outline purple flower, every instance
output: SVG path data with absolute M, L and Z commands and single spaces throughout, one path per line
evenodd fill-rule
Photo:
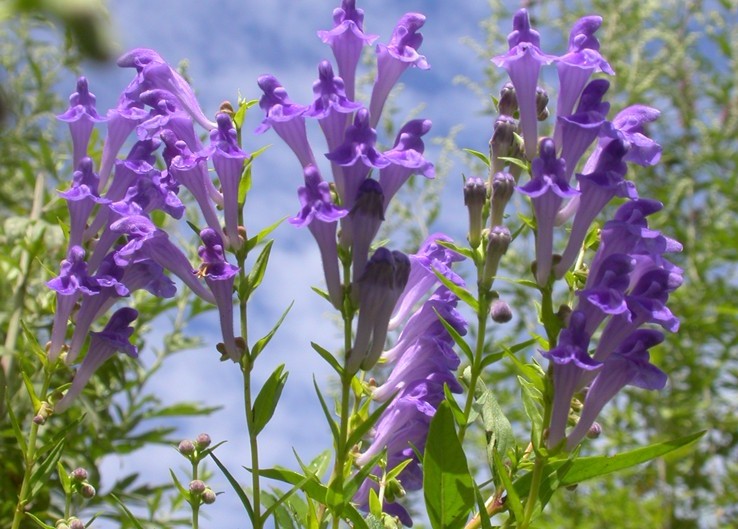
M 106 120 L 96 112 L 96 100 L 95 95 L 89 92 L 87 78 L 81 77 L 77 80 L 76 91 L 69 97 L 69 107 L 63 114 L 57 115 L 58 120 L 68 122 L 73 144 L 73 167 L 77 167 L 83 158 L 87 156 L 87 149 L 90 137 L 95 124 Z
M 388 95 L 404 71 L 411 66 L 426 69 L 430 68 L 425 56 L 419 54 L 418 50 L 423 40 L 422 34 L 418 33 L 425 21 L 426 17 L 419 13 L 407 13 L 401 17 L 393 32 L 392 37 L 387 45 L 378 44 L 377 49 L 377 75 L 372 92 L 369 109 L 371 117 L 371 127 L 376 127 Z
M 605 148 L 609 141 L 620 139 L 628 145 L 629 149 L 624 159 L 629 162 L 644 166 L 656 165 L 660 159 L 662 149 L 660 145 L 643 134 L 644 130 L 644 125 L 656 120 L 660 114 L 659 110 L 643 105 L 632 105 L 620 111 L 613 120 L 609 129 L 604 131 L 600 144 L 592 155 L 593 159 L 597 160 L 597 155 Z
M 346 95 L 343 79 L 334 75 L 331 64 L 327 61 L 321 61 L 318 68 L 319 78 L 313 85 L 313 91 L 315 98 L 312 104 L 306 111 L 304 115 L 318 120 L 326 139 L 329 152 L 335 149 L 342 143 L 348 120 L 347 116 L 363 106 L 359 103 L 350 101 Z
M 398 133 L 393 148 L 382 154 L 391 164 L 380 170 L 379 181 L 385 193 L 385 209 L 399 188 L 414 174 L 421 174 L 427 178 L 434 178 L 435 172 L 433 164 L 423 157 L 424 149 L 424 144 L 421 137 L 428 133 L 431 127 L 431 121 L 426 119 L 418 119 L 407 122 Z
M 597 165 L 591 173 L 577 175 L 580 185 L 580 204 L 573 221 L 570 237 L 561 259 L 555 268 L 555 277 L 561 278 L 575 261 L 588 230 L 595 218 L 610 201 L 615 196 L 633 199 L 638 197 L 635 187 L 632 182 L 625 180 L 627 169 L 624 158 L 627 153 L 627 146 L 623 141 L 615 140 L 607 144 L 599 157 Z
M 576 292 L 580 299 L 576 309 L 588 315 L 585 330 L 588 334 L 592 335 L 601 322 L 609 315 L 620 314 L 628 310 L 624 297 L 630 282 L 630 275 L 634 268 L 635 260 L 627 254 L 612 254 L 606 258 L 598 269 L 596 274 L 590 276 L 584 289 Z
M 571 315 L 569 325 L 561 332 L 558 345 L 549 351 L 542 353 L 549 360 L 552 367 L 554 396 L 549 429 L 548 443 L 549 449 L 557 446 L 564 438 L 573 395 L 579 384 L 579 380 L 584 373 L 597 369 L 602 365 L 590 357 L 588 350 L 590 335 L 585 331 L 586 315 L 579 311 L 574 311 Z
M 531 197 L 534 208 L 536 220 L 536 278 L 539 285 L 544 286 L 548 281 L 552 265 L 553 251 L 553 233 L 555 217 L 563 200 L 574 196 L 579 193 L 569 186 L 566 179 L 566 160 L 557 157 L 553 139 L 545 138 L 540 141 L 539 157 L 533 160 L 531 169 L 532 179 L 524 186 L 515 188 L 520 192 Z
M 235 362 L 239 362 L 244 350 L 237 345 L 234 334 L 233 317 L 233 287 L 235 278 L 239 268 L 226 262 L 223 247 L 223 242 L 218 233 L 210 228 L 201 230 L 200 235 L 203 245 L 199 247 L 198 254 L 203 261 L 197 275 L 203 278 L 213 294 L 218 310 L 225 354 Z
M 128 341 L 135 330 L 129 325 L 138 317 L 138 311 L 128 307 L 120 309 L 113 314 L 107 324 L 101 332 L 90 332 L 91 339 L 88 353 L 76 373 L 71 387 L 60 401 L 54 407 L 55 413 L 61 413 L 67 410 L 73 401 L 81 392 L 93 374 L 103 363 L 117 352 L 122 352 L 133 358 L 138 358 L 138 349 Z
M 135 68 L 138 74 L 125 91 L 123 97 L 135 101 L 139 99 L 141 94 L 149 90 L 158 89 L 170 92 L 177 100 L 183 109 L 200 125 L 207 130 L 216 129 L 216 124 L 207 119 L 200 107 L 192 89 L 182 76 L 175 71 L 153 50 L 144 48 L 137 48 L 123 55 L 117 62 L 118 66 L 123 67 Z
M 538 32 L 531 28 L 528 14 L 525 9 L 521 9 L 513 16 L 513 31 L 508 35 L 509 53 L 492 58 L 492 62 L 506 70 L 515 89 L 519 110 L 521 130 L 525 144 L 525 153 L 530 161 L 534 158 L 538 142 L 537 129 L 538 116 L 536 100 L 536 91 L 538 78 L 541 66 L 551 63 L 554 57 L 542 53 L 540 46 L 540 38 Z
M 439 241 L 453 241 L 450 237 L 440 233 L 436 233 L 429 236 L 420 247 L 417 253 L 409 256 L 411 266 L 407 285 L 398 301 L 391 318 L 389 328 L 394 329 L 404 322 L 413 311 L 416 304 L 439 282 L 435 272 L 436 270 L 457 285 L 464 285 L 463 279 L 451 269 L 452 263 L 463 261 L 465 257 L 441 245 Z
M 107 132 L 103 148 L 100 169 L 100 190 L 105 189 L 112 170 L 115 164 L 118 153 L 126 140 L 135 127 L 145 118 L 146 114 L 141 105 L 141 108 L 137 107 L 125 108 L 118 108 L 108 111 L 107 118 Z
M 71 246 L 68 251 L 67 256 L 61 263 L 59 276 L 47 282 L 47 286 L 57 293 L 55 314 L 48 353 L 50 361 L 55 361 L 63 347 L 67 328 L 67 322 L 77 300 L 83 295 L 95 295 L 99 293 L 100 286 L 93 276 L 88 275 L 88 266 L 85 260 L 85 250 L 79 246 Z
M 571 451 L 581 442 L 604 406 L 623 388 L 627 385 L 632 385 L 643 389 L 654 390 L 663 389 L 667 381 L 667 375 L 651 363 L 648 350 L 663 341 L 664 335 L 659 331 L 648 329 L 643 329 L 634 332 L 604 361 L 602 368 L 589 389 L 584 403 L 579 421 L 568 437 L 566 449 Z
M 343 296 L 340 279 L 336 238 L 337 226 L 337 221 L 347 215 L 348 211 L 337 207 L 332 202 L 329 184 L 323 180 L 316 166 L 307 166 L 304 172 L 305 185 L 299 188 L 298 195 L 302 209 L 295 217 L 291 218 L 289 222 L 298 227 L 307 226 L 318 244 L 321 255 L 326 283 L 330 300 L 335 307 L 340 310 L 343 302 Z
M 366 371 L 375 365 L 384 347 L 390 317 L 399 297 L 407 283 L 410 270 L 410 261 L 404 254 L 381 247 L 376 250 L 367 264 L 364 273 L 359 279 L 359 314 L 354 345 L 347 355 L 345 370 L 349 373 L 356 373 L 360 367 Z
M 335 181 L 337 191 L 343 206 L 350 210 L 355 202 L 359 187 L 367 177 L 371 168 L 376 168 L 380 169 L 388 166 L 391 162 L 375 149 L 377 134 L 375 129 L 370 126 L 368 110 L 362 108 L 357 112 L 352 125 L 347 128 L 344 141 L 339 147 L 325 155 L 328 159 L 345 168 L 341 177 L 337 177 Z
M 363 181 L 358 192 L 357 199 L 343 224 L 342 243 L 345 247 L 351 245 L 352 253 L 352 277 L 357 279 L 362 276 L 367 262 L 370 247 L 384 219 L 385 199 L 381 185 L 375 180 L 369 178 Z M 357 301 L 359 284 L 355 282 L 352 294 Z
M 342 0 L 341 6 L 333 11 L 334 28 L 330 30 L 317 31 L 319 38 L 331 47 L 337 62 L 339 75 L 345 83 L 345 89 L 348 99 L 354 101 L 355 72 L 364 45 L 371 45 L 378 36 L 364 33 L 363 28 L 364 10 L 355 8 L 355 0 Z
M 599 52 L 600 45 L 594 34 L 601 25 L 603 19 L 598 16 L 585 16 L 575 23 L 570 33 L 568 50 L 566 54 L 556 59 L 556 64 L 559 77 L 559 88 L 557 106 L 557 116 L 562 117 L 569 116 L 572 112 L 576 102 L 592 74 L 596 72 L 603 72 L 614 76 L 614 71 Z
M 67 200 L 70 216 L 70 223 L 69 246 L 77 246 L 82 244 L 85 227 L 91 213 L 96 204 L 106 204 L 108 200 L 100 198 L 98 190 L 99 178 L 93 169 L 93 163 L 90 158 L 84 157 L 80 161 L 74 174 L 71 189 L 58 194 Z
M 115 253 L 115 261 L 120 266 L 125 266 L 146 259 L 151 259 L 180 278 L 194 293 L 206 301 L 215 304 L 215 299 L 211 291 L 207 289 L 198 281 L 195 273 L 185 255 L 177 246 L 170 241 L 167 233 L 155 226 L 151 220 L 146 217 L 138 215 L 123 217 L 110 225 L 111 232 L 128 235 L 128 242 Z
M 237 133 L 228 114 L 220 112 L 217 117 L 218 128 L 211 132 L 211 156 L 215 170 L 221 183 L 226 231 L 230 245 L 235 249 L 240 248 L 242 242 L 238 232 L 239 226 L 238 217 L 239 213 L 238 194 L 244 164 L 249 155 L 243 151 L 238 144 Z
M 317 165 L 307 138 L 304 115 L 308 107 L 293 103 L 289 98 L 285 89 L 273 75 L 261 75 L 257 81 L 258 85 L 264 93 L 260 99 L 259 104 L 260 108 L 265 111 L 266 115 L 260 126 L 256 129 L 256 133 L 260 134 L 272 128 L 294 152 L 303 168 L 309 165 Z
M 189 114 L 180 108 L 178 100 L 170 91 L 155 89 L 141 93 L 140 98 L 141 102 L 152 108 L 149 114 L 137 127 L 137 134 L 140 139 L 157 137 L 164 130 L 170 130 L 180 139 L 186 142 L 189 148 L 194 151 L 199 151 L 202 147 L 193 125 L 193 121 Z

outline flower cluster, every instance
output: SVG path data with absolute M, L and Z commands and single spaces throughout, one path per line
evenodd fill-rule
M 441 322 L 440 317 L 461 335 L 466 335 L 466 321 L 456 309 L 458 298 L 444 285 L 439 286 L 435 270 L 462 287 L 465 282 L 450 269 L 453 263 L 462 259 L 459 255 L 443 247 L 438 241 L 449 241 L 448 237 L 438 234 L 430 237 L 421 247 L 418 253 L 410 256 L 411 267 L 410 278 L 392 318 L 392 327 L 405 323 L 396 343 L 383 354 L 384 361 L 395 364 L 385 383 L 373 389 L 373 399 L 382 402 L 393 399 L 376 424 L 371 444 L 355 461 L 360 465 L 366 464 L 386 449 L 386 469 L 390 470 L 401 464 L 407 464 L 396 477 L 404 491 L 420 490 L 422 486 L 422 472 L 418 455 L 423 453 L 430 422 L 440 404 L 445 399 L 444 386 L 454 393 L 461 393 L 462 389 L 454 373 L 461 361 L 453 350 L 454 340 Z M 405 526 L 412 526 L 412 521 L 406 509 L 394 500 L 402 494 L 391 495 L 385 492 L 384 511 L 399 518 Z M 370 490 L 380 488 L 376 479 L 367 479 L 353 498 L 361 508 L 368 510 Z M 432 295 L 413 313 L 418 303 L 435 287 Z M 378 465 L 374 470 L 374 475 L 381 476 L 381 470 Z
M 663 388 L 667 377 L 649 362 L 648 349 L 664 340 L 662 332 L 640 326 L 653 322 L 672 332 L 678 328 L 678 321 L 665 306 L 669 294 L 682 283 L 682 271 L 664 259 L 663 254 L 682 250 L 678 243 L 647 227 L 646 217 L 662 208 L 658 202 L 639 198 L 634 184 L 626 178 L 629 162 L 644 166 L 659 162 L 661 147 L 643 134 L 644 125 L 658 117 L 658 110 L 640 105 L 628 106 L 609 121 L 610 104 L 602 100 L 610 85 L 606 79 L 589 80 L 595 72 L 615 74 L 601 54 L 595 33 L 603 21 L 597 15 L 581 18 L 571 30 L 567 52 L 559 57 L 541 52 L 539 34 L 531 28 L 527 12 L 521 9 L 514 17 L 508 52 L 492 60 L 508 71 L 511 83 L 503 89 L 500 99 L 500 113 L 491 143 L 493 197 L 496 183 L 520 177 L 519 165 L 509 164 L 510 155 L 529 159 L 531 180 L 514 188 L 532 200 L 536 224 L 536 282 L 544 290 L 554 279 L 561 279 L 574 265 L 593 222 L 615 197 L 627 200 L 602 230 L 601 241 L 583 289 L 577 292 L 578 302 L 556 346 L 544 353 L 552 365 L 554 399 L 548 439 L 548 447 L 557 447 L 566 437 L 566 450 L 574 449 L 583 438 L 601 409 L 626 383 L 653 390 Z M 538 138 L 538 122 L 548 118 L 548 95 L 536 84 L 542 66 L 555 62 L 560 80 L 553 137 Z M 566 429 L 573 395 L 584 388 L 589 387 L 578 424 L 567 438 Z M 556 228 L 573 218 L 569 236 L 561 256 L 554 254 Z M 604 324 L 594 355 L 589 352 L 592 335 Z M 580 173 L 575 170 L 591 145 L 595 144 Z M 571 185 L 574 175 L 578 185 Z M 522 146 L 516 135 L 522 135 Z
M 348 357 L 347 369 L 355 373 L 359 368 L 368 369 L 377 361 L 384 345 L 389 317 L 407 280 L 408 266 L 406 256 L 383 249 L 370 257 L 371 245 L 379 230 L 390 200 L 412 174 L 421 174 L 430 178 L 434 176 L 434 166 L 425 159 L 423 137 L 431 128 L 430 120 L 415 119 L 402 126 L 392 147 L 383 152 L 378 149 L 376 127 L 388 95 L 404 71 L 412 66 L 427 70 L 428 62 L 418 51 L 423 38 L 419 31 L 426 17 L 417 13 L 408 13 L 401 18 L 389 42 L 377 46 L 377 71 L 368 108 L 354 100 L 356 71 L 362 49 L 378 37 L 364 33 L 363 24 L 364 15 L 353 0 L 344 0 L 333 14 L 334 28 L 318 32 L 318 36 L 331 47 L 337 64 L 338 76 L 329 61 L 321 61 L 318 66 L 318 78 L 313 85 L 314 101 L 308 106 L 294 103 L 274 76 L 265 74 L 257 80 L 263 92 L 259 105 L 267 113 L 257 132 L 273 129 L 295 153 L 304 174 L 304 184 L 298 192 L 302 210 L 289 222 L 297 226 L 307 226 L 317 241 L 322 259 L 328 297 L 336 309 L 343 310 L 345 294 L 360 313 L 355 343 Z M 325 137 L 333 183 L 324 180 L 307 136 L 306 119 L 316 119 Z M 350 277 L 341 278 L 341 255 L 350 256 Z
M 99 365 L 119 350 L 136 358 L 137 350 L 129 341 L 138 312 L 128 307 L 117 309 L 101 332 L 91 332 L 92 325 L 122 299 L 140 288 L 165 299 L 174 296 L 177 289 L 167 273 L 173 274 L 200 298 L 219 307 L 225 354 L 236 362 L 242 353 L 233 334 L 232 311 L 232 289 L 237 268 L 225 262 L 224 245 L 236 249 L 243 243 L 239 237 L 237 191 L 247 154 L 240 149 L 229 114 L 219 113 L 215 123 L 206 119 L 188 83 L 151 49 L 136 49 L 119 58 L 119 66 L 135 69 L 136 75 L 104 119 L 98 115 L 86 79 L 80 78 L 67 111 L 58 118 L 69 123 L 74 147 L 74 172 L 71 187 L 59 194 L 67 200 L 70 214 L 69 249 L 58 276 L 47 283 L 57 294 L 57 307 L 47 354 L 53 363 L 65 352 L 64 361 L 71 365 L 77 360 L 89 335 L 89 347 L 70 389 L 55 408 L 58 413 L 67 408 Z M 184 186 L 194 199 L 207 226 L 201 232 L 202 246 L 199 253 L 203 264 L 196 271 L 181 248 L 153 220 L 152 213 L 157 210 L 176 220 L 182 218 L 186 209 L 178 194 Z M 87 153 L 94 125 L 106 121 L 107 132 L 98 169 Z M 203 146 L 195 130 L 195 123 L 210 131 L 210 143 Z M 223 191 L 218 191 L 208 173 L 208 159 L 212 161 Z M 74 312 L 75 325 L 70 341 L 66 343 L 68 322 Z M 119 153 L 128 140 L 131 145 L 127 155 L 120 160 Z M 225 230 L 216 212 L 216 206 L 224 209 Z M 156 166 L 157 151 L 165 162 L 163 170 Z

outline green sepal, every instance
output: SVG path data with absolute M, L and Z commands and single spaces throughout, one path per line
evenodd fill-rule
M 253 424 L 253 428 L 252 435 L 258 435 L 272 418 L 282 393 L 288 376 L 288 372 L 284 371 L 285 365 L 281 363 L 274 371 L 265 382 L 254 402 L 252 410 Z

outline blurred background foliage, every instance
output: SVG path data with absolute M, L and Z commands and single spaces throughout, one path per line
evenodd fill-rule
M 564 50 L 569 27 L 582 14 L 599 13 L 605 21 L 599 33 L 603 53 L 616 71 L 610 92 L 613 114 L 628 104 L 641 103 L 659 108 L 663 115 L 647 132 L 663 145 L 662 163 L 651 169 L 636 168 L 631 171 L 641 196 L 661 199 L 666 209 L 652 219 L 653 226 L 684 243 L 684 252 L 673 260 L 685 270 L 685 285 L 673 295 L 669 305 L 682 321 L 681 331 L 654 352 L 656 363 L 671 376 L 667 390 L 657 393 L 632 391 L 609 407 L 603 419 L 603 436 L 589 446 L 591 452 L 609 453 L 708 429 L 697 449 L 557 495 L 536 528 L 718 528 L 738 526 L 738 306 L 738 273 L 735 266 L 738 234 L 738 3 L 734 0 L 553 0 L 522 2 L 541 31 L 544 51 Z M 65 244 L 58 222 L 67 214 L 53 189 L 68 176 L 66 149 L 53 116 L 66 106 L 57 85 L 58 77 L 78 70 L 81 57 L 108 58 L 105 12 L 97 1 L 0 1 L 0 236 L 0 296 L 9 301 L 0 305 L 3 393 L 0 403 L 0 527 L 9 527 L 22 471 L 22 460 L 7 418 L 6 402 L 11 402 L 20 423 L 27 425 L 34 413 L 19 381 L 22 370 L 35 380 L 39 377 L 31 339 L 24 335 L 21 321 L 29 327 L 28 336 L 47 336 L 54 302 L 44 283 L 63 256 Z M 157 348 L 153 369 L 145 370 L 124 358 L 116 358 L 102 368 L 79 406 L 63 418 L 73 423 L 83 412 L 87 417 L 70 431 L 63 461 L 67 467 L 86 466 L 98 482 L 97 467 L 106 455 L 132 452 L 152 443 L 176 443 L 171 431 L 148 427 L 146 421 L 166 415 L 196 415 L 213 411 L 200 404 L 183 403 L 166 408 L 146 390 L 146 382 L 167 356 L 194 345 L 179 332 L 193 308 L 187 298 L 164 302 L 147 299 L 137 331 L 140 347 L 153 318 L 168 318 L 172 331 Z M 480 106 L 493 118 L 491 99 L 505 80 L 487 61 L 505 47 L 513 2 L 490 1 L 491 17 L 482 22 L 488 41 L 471 43 L 486 67 L 484 83 L 457 80 L 480 97 Z M 174 527 L 182 523 L 166 496 L 167 485 L 140 484 L 135 475 L 123 477 L 112 487 L 125 503 L 147 513 L 144 527 Z M 52 482 L 36 499 L 32 508 L 39 517 L 58 518 L 62 500 Z M 420 238 L 425 220 L 437 217 L 440 193 L 425 191 L 427 213 L 419 215 L 416 203 L 406 209 Z M 518 391 L 495 383 L 507 376 L 504 365 L 489 373 L 488 385 L 495 388 L 505 410 L 516 408 Z M 91 512 L 106 511 L 124 528 L 130 526 L 103 494 L 90 503 Z M 507 265 L 511 274 L 529 274 L 526 255 L 510 254 Z M 512 306 L 529 305 L 528 294 L 510 289 L 502 293 Z M 534 316 L 522 313 L 516 318 L 518 330 L 534 326 Z M 445 154 L 457 148 L 453 137 L 442 139 Z M 505 329 L 490 336 L 491 343 L 511 334 Z M 464 172 L 470 174 L 470 159 L 466 156 Z M 458 168 L 449 181 L 456 186 Z

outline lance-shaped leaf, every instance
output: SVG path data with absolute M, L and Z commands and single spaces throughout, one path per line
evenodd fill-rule
M 254 402 L 252 413 L 253 421 L 253 435 L 257 435 L 266 425 L 271 420 L 281 395 L 288 376 L 288 372 L 284 371 L 285 364 L 280 364 L 267 380 L 261 389 Z

